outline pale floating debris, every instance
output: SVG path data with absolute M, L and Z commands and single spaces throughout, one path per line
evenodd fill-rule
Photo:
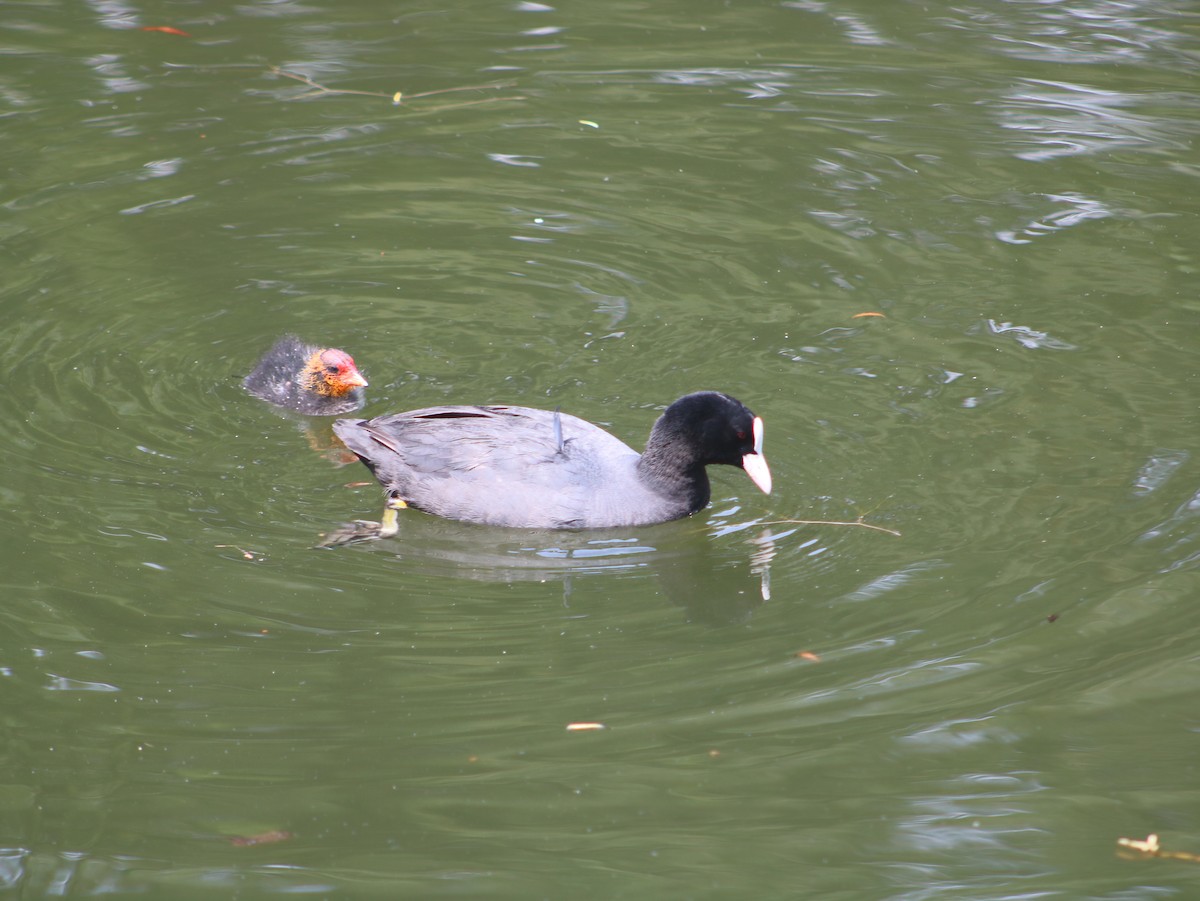
M 581 119 L 577 122 L 582 125 L 598 129 L 600 126 L 595 121 L 585 119 Z
M 599 731 L 604 730 L 608 727 L 605 724 L 597 722 L 576 722 L 567 724 L 566 731 L 570 732 L 587 731 Z
M 1200 863 L 1200 854 L 1186 851 L 1169 851 L 1162 848 L 1159 842 L 1159 835 L 1151 833 L 1144 840 L 1125 838 L 1117 838 L 1118 848 L 1126 848 L 1140 856 L 1136 858 L 1131 854 L 1121 850 L 1117 852 L 1118 856 L 1124 859 L 1140 859 L 1147 857 L 1185 861 L 1192 863 Z
M 256 560 L 254 553 L 238 546 L 234 545 L 219 544 L 213 547 L 220 549 L 225 548 L 231 548 L 239 551 L 244 559 L 249 560 Z
M 1152 854 L 1157 854 L 1160 849 L 1158 834 L 1149 834 L 1145 840 L 1138 840 L 1126 838 L 1117 838 L 1117 844 L 1143 853 Z

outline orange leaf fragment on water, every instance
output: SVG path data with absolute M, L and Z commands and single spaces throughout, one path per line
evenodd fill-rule
M 236 847 L 250 847 L 258 845 L 279 843 L 291 839 L 293 834 L 283 830 L 272 830 L 249 836 L 235 836 L 230 839 L 230 843 Z

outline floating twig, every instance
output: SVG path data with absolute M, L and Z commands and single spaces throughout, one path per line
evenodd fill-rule
M 401 91 L 391 93 L 353 89 L 332 88 L 318 82 L 306 75 L 285 70 L 277 66 L 272 66 L 268 69 L 272 74 L 298 81 L 312 89 L 291 99 L 305 99 L 325 95 L 352 95 L 378 97 L 388 99 L 395 105 L 400 105 L 403 101 L 448 93 L 481 90 L 498 90 L 514 86 L 515 82 L 496 82 L 477 85 L 459 86 L 407 94 Z M 439 110 L 484 103 L 525 99 L 522 95 L 513 97 L 491 98 L 440 107 Z
M 458 86 L 406 94 L 400 90 L 392 93 L 352 89 L 332 88 L 318 82 L 306 75 L 286 70 L 276 66 L 269 66 L 267 72 L 299 82 L 312 89 L 287 99 L 295 100 L 306 99 L 327 95 L 355 95 L 388 99 L 395 105 L 401 105 L 405 100 L 420 99 L 447 93 L 471 91 L 500 90 L 514 86 L 516 81 L 494 82 L 476 85 Z M 524 95 L 500 96 L 435 107 L 419 109 L 420 113 L 432 113 L 469 106 L 500 102 L 518 101 L 527 99 Z M 195 65 L 164 62 L 166 68 L 194 70 L 236 70 L 240 69 L 262 71 L 259 65 L 239 63 L 229 64 Z M 413 109 L 411 113 L 416 114 L 419 110 Z
M 293 73 L 276 66 L 270 66 L 269 71 L 274 74 L 295 80 L 309 86 L 313 90 L 300 95 L 295 100 L 323 94 L 343 94 L 392 98 L 399 96 L 400 92 L 391 95 L 382 92 L 347 89 L 330 88 L 314 81 L 310 77 L 300 73 Z
M 215 548 L 224 549 L 235 549 L 241 553 L 244 559 L 253 561 L 257 558 L 254 553 L 235 545 L 221 544 L 215 546 Z
M 412 108 L 409 115 L 414 115 L 443 112 L 443 111 L 481 105 L 522 100 L 527 99 L 523 94 L 504 97 L 494 97 L 449 104 L 417 110 Z
M 1142 859 L 1148 857 L 1152 857 L 1181 860 L 1200 863 L 1200 855 L 1189 852 L 1163 850 L 1159 843 L 1159 838 L 1157 834 L 1149 834 L 1145 840 L 1118 838 L 1116 843 L 1122 848 L 1128 848 L 1131 852 L 1119 851 L 1118 855 L 1127 859 Z
M 899 531 L 880 526 L 867 523 L 861 517 L 854 521 L 833 521 L 813 520 L 785 519 L 752 523 L 753 526 L 764 526 L 784 524 L 800 524 L 846 526 L 856 526 L 887 533 L 897 537 L 902 537 Z

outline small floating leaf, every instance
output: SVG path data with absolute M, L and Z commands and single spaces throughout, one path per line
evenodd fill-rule
M 289 840 L 293 837 L 292 833 L 282 830 L 273 830 L 250 836 L 235 836 L 230 839 L 230 843 L 236 847 L 250 847 L 263 844 L 273 844 Z

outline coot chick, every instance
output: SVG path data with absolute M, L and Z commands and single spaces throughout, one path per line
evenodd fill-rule
M 771 492 L 771 475 L 762 452 L 763 421 L 739 401 L 725 394 L 707 391 L 687 395 L 672 403 L 655 423 L 642 455 L 597 426 L 568 414 L 514 406 L 439 406 L 364 420 L 342 419 L 334 422 L 334 432 L 363 461 L 388 493 L 382 524 L 361 521 L 325 539 L 323 547 L 396 534 L 397 510 L 409 506 L 446 518 L 507 527 L 550 529 L 578 529 L 646 525 L 683 517 L 702 509 L 711 497 L 706 465 L 718 463 L 742 467 L 763 492 Z
M 335 415 L 349 413 L 361 408 L 364 402 L 363 388 L 368 384 L 357 368 L 351 356 L 343 350 L 307 344 L 291 334 L 279 339 L 244 380 L 244 387 L 253 395 L 274 404 L 308 415 Z

